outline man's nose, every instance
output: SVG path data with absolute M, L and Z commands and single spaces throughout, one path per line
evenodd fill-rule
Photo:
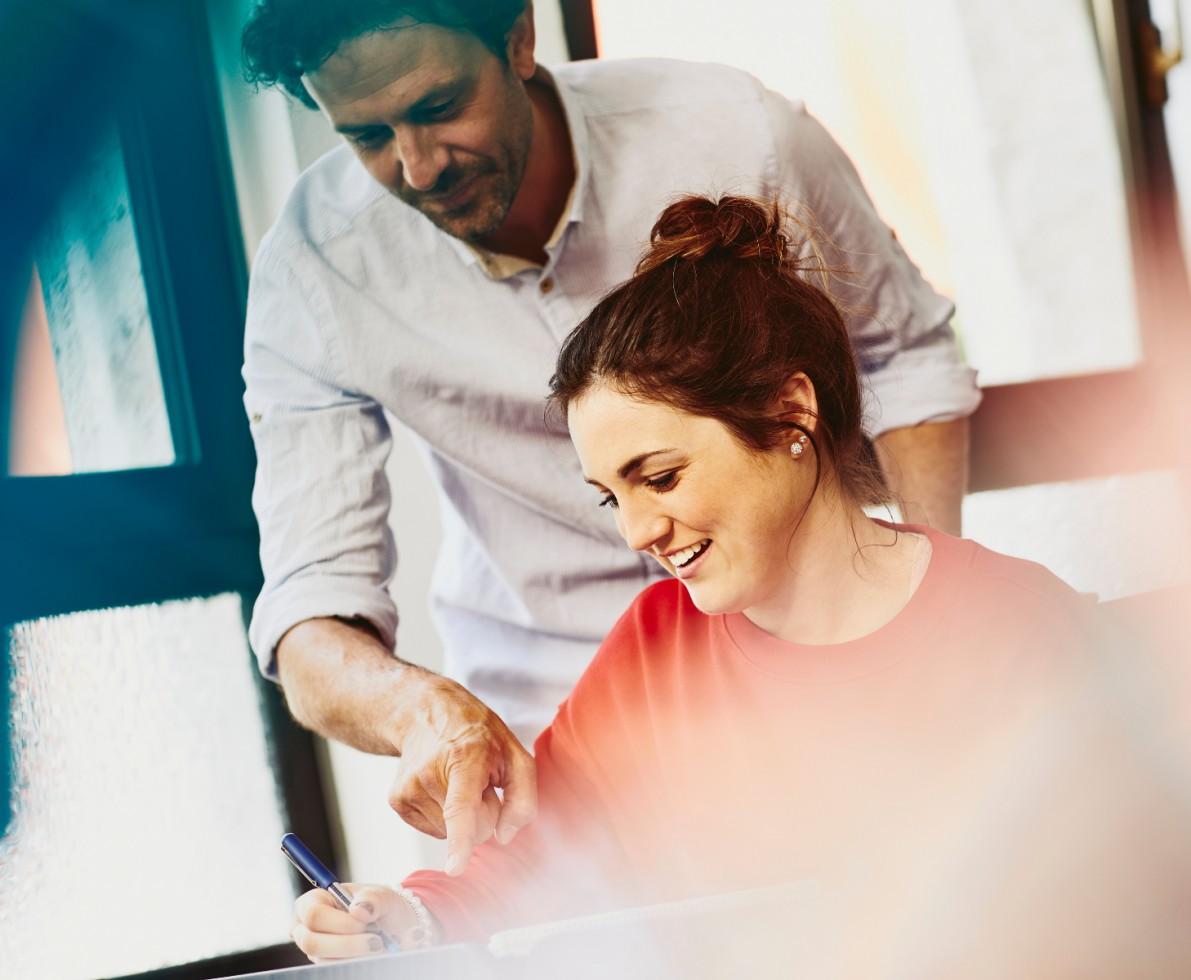
M 426 127 L 403 127 L 397 131 L 394 142 L 403 181 L 407 186 L 416 191 L 426 191 L 434 186 L 448 163 L 448 155 L 444 146 L 433 137 Z
M 658 542 L 664 539 L 670 532 L 670 520 L 662 513 L 651 506 L 633 503 L 628 505 L 621 503 L 618 513 L 620 520 L 620 529 L 622 536 L 630 548 L 636 551 L 649 551 Z

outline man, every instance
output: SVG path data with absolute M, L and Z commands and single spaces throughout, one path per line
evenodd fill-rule
M 296 719 L 329 737 L 404 760 L 390 803 L 414 827 L 448 839 L 448 872 L 461 872 L 473 845 L 493 832 L 504 842 L 533 817 L 533 762 L 505 722 L 526 736 L 543 727 L 619 613 L 655 574 L 646 558 L 629 552 L 587 492 L 566 434 L 543 419 L 543 400 L 560 341 L 605 291 L 630 275 L 651 223 L 667 201 L 680 192 L 724 190 L 787 198 L 812 217 L 831 266 L 849 266 L 835 293 L 852 312 L 849 328 L 873 395 L 868 424 L 892 487 L 936 525 L 956 529 L 966 470 L 966 416 L 978 402 L 971 372 L 959 361 L 948 322 L 952 305 L 929 289 L 875 213 L 846 157 L 806 112 L 733 69 L 665 62 L 585 63 L 546 73 L 535 65 L 532 13 L 522 0 L 319 4 L 303 0 L 263 0 L 244 31 L 250 77 L 284 88 L 324 113 L 348 143 L 305 173 L 254 263 L 246 340 L 246 399 L 259 459 L 254 501 L 261 527 L 265 585 L 255 610 L 250 638 L 265 670 L 279 678 Z M 409 428 L 425 453 L 440 489 L 445 541 L 431 592 L 453 682 L 395 657 L 396 613 L 386 589 L 394 568 L 384 464 L 390 447 L 385 408 Z

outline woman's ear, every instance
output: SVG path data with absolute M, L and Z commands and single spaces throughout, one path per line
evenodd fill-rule
M 807 431 L 813 434 L 817 424 L 818 414 L 817 399 L 813 384 L 805 373 L 797 372 L 786 381 L 779 393 L 777 409 L 781 416 L 797 423 Z

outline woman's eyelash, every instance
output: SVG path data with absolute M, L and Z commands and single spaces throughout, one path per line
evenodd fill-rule
M 671 471 L 657 477 L 644 480 L 645 485 L 658 492 L 665 492 L 673 488 L 677 477 L 677 471 Z M 598 506 L 618 509 L 618 504 L 614 495 L 610 494 L 602 498 Z

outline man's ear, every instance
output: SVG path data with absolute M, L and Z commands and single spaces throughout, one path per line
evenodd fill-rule
M 817 425 L 818 415 L 817 398 L 813 384 L 808 376 L 802 372 L 795 372 L 784 384 L 778 395 L 776 410 L 785 418 L 795 422 L 810 433 L 814 432 Z
M 523 81 L 527 81 L 534 73 L 536 66 L 534 53 L 536 40 L 532 0 L 529 1 L 523 11 L 514 22 L 508 35 L 506 52 L 509 66 Z

